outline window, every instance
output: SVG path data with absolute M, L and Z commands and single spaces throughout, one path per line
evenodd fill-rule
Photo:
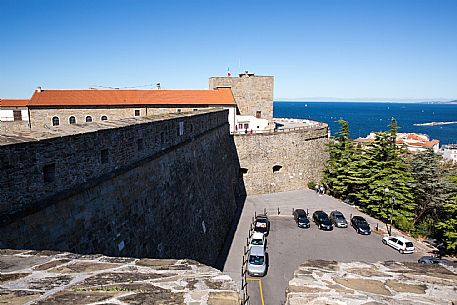
M 106 115 L 102 115 L 104 116 L 101 116 L 101 120 L 104 121 L 108 120 L 107 116 Z
M 177 113 L 181 113 L 182 111 L 182 109 L 177 109 Z
M 261 118 L 261 111 L 256 111 L 256 118 Z
M 134 112 L 134 116 L 140 116 L 140 110 L 135 110 Z
M 59 118 L 56 116 L 55 115 L 52 119 L 52 126 L 58 126 L 60 122 Z
M 280 165 L 276 165 L 274 166 L 273 167 L 273 173 L 278 172 L 282 169 L 282 166 Z
M 248 173 L 248 169 L 246 168 L 240 168 L 239 171 L 239 177 L 241 178 Z
M 43 168 L 43 178 L 45 183 L 49 183 L 54 181 L 55 179 L 55 163 L 53 163 L 51 164 L 45 165 Z
M 101 163 L 103 164 L 107 163 L 109 159 L 108 150 L 109 149 L 102 149 L 101 152 Z
M 137 147 L 138 151 L 144 150 L 143 149 L 143 139 L 141 138 L 139 139 L 137 139 Z
M 86 121 L 88 123 L 92 122 L 93 121 L 91 116 L 86 116 L 85 122 Z
M 69 124 L 75 124 L 76 122 L 76 118 L 74 116 L 70 116 L 69 119 Z
M 196 108 L 194 108 L 193 111 L 198 111 L 198 109 Z
M 22 115 L 21 110 L 13 110 L 13 115 L 14 121 L 22 121 Z
M 249 124 L 248 123 L 244 123 L 244 129 L 248 129 L 249 128 Z
M 182 136 L 184 133 L 184 122 L 180 121 L 182 122 L 179 122 L 178 129 L 178 136 Z

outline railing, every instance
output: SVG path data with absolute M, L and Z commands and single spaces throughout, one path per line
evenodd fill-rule
M 231 132 L 231 134 L 239 136 L 245 135 L 262 134 L 272 134 L 285 133 L 293 131 L 308 130 L 317 130 L 328 127 L 323 123 L 319 123 L 314 125 L 296 127 L 286 128 L 273 129 L 261 130 L 249 130 L 237 131 Z

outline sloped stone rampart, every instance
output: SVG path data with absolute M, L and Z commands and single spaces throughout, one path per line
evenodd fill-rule
M 99 255 L 89 255 L 85 256 L 69 253 L 29 251 L 0 250 L 0 304 L 22 304 L 26 303 L 54 305 L 61 304 L 83 305 L 98 302 L 105 304 L 206 304 L 239 305 L 239 286 L 228 276 L 215 269 L 191 260 L 159 259 L 138 259 L 123 257 L 110 257 Z
M 415 263 L 384 262 L 372 263 L 353 262 L 347 263 L 341 263 L 316 260 L 304 262 L 295 272 L 293 279 L 289 283 L 286 294 L 286 305 L 319 304 L 352 304 L 356 305 L 369 304 L 425 304 L 429 305 L 440 304 L 457 304 L 457 292 L 456 288 L 457 278 L 457 270 L 456 266 L 427 265 Z

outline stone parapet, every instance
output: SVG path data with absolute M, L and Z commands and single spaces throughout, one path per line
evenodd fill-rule
M 191 260 L 161 259 L 137 259 L 125 257 L 110 257 L 99 255 L 81 255 L 48 251 L 40 251 L 0 250 L 0 304 L 70 304 L 74 305 L 95 304 L 202 304 L 239 305 L 239 286 L 228 276 L 215 269 Z
M 434 265 L 427 265 L 415 263 L 386 262 L 370 263 L 357 262 L 339 263 L 333 261 L 311 260 L 302 264 L 294 274 L 294 278 L 289 283 L 286 294 L 286 305 L 323 304 L 352 304 L 356 305 L 367 304 L 426 304 L 430 305 L 441 304 L 445 305 L 454 304 L 457 300 L 457 292 L 455 288 L 457 281 L 457 267 Z

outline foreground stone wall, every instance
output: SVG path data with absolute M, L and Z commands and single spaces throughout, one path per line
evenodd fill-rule
M 235 196 L 239 165 L 233 140 L 229 135 L 226 111 L 212 111 L 195 115 L 183 115 L 168 119 L 144 119 L 135 124 L 117 128 L 103 128 L 98 131 L 23 143 L 0 146 L 1 169 L 0 174 L 1 191 L 0 218 L 0 248 L 37 249 L 48 249 L 81 253 L 100 253 L 113 256 L 192 258 L 213 265 L 223 244 L 236 209 Z
M 288 191 L 293 190 L 306 189 L 309 181 L 314 181 L 318 182 L 321 178 L 323 169 L 328 156 L 326 149 L 326 145 L 328 142 L 328 132 L 327 125 L 321 123 L 320 127 L 305 128 L 294 131 L 279 131 L 272 133 L 237 135 L 234 136 L 241 167 L 240 174 L 243 178 L 247 195 Z
M 27 303 L 56 305 L 65 304 L 79 305 L 90 304 L 185 304 L 239 305 L 239 289 L 234 281 L 228 276 L 215 269 L 190 260 L 181 260 L 167 259 L 163 260 L 151 259 L 136 259 L 124 257 L 117 258 L 98 255 L 84 256 L 68 253 L 62 253 L 26 251 L 0 250 L 0 304 L 23 304 Z
M 316 260 L 304 262 L 294 274 L 294 278 L 290 281 L 286 294 L 286 305 L 316 304 L 430 304 L 441 304 L 445 305 L 457 303 L 456 285 L 457 281 L 457 267 L 434 265 L 426 265 L 415 263 L 386 262 L 370 263 L 355 262 L 347 263 L 340 263 L 329 261 Z

